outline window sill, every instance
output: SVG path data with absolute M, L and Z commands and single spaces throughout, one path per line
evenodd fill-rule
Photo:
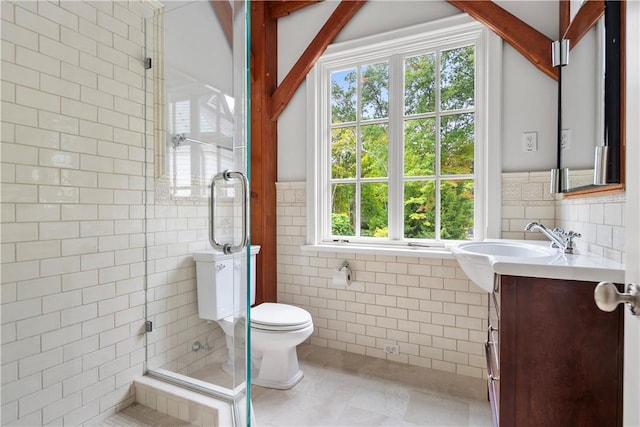
M 301 246 L 301 250 L 303 254 L 309 254 L 315 252 L 323 252 L 346 253 L 369 255 L 398 256 L 405 257 L 433 258 L 448 259 L 455 259 L 455 256 L 450 251 L 449 247 L 433 247 L 429 248 L 419 247 L 404 247 L 384 246 L 344 244 L 339 244 L 322 243 L 324 244 L 306 245 Z

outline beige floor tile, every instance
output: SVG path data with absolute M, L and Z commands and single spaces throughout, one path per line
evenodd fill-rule
M 486 399 L 486 383 L 482 380 L 388 361 L 305 344 L 298 348 L 299 362 L 305 376 L 299 384 L 287 391 L 267 389 L 256 386 L 252 388 L 253 402 L 258 426 L 476 426 L 491 426 L 490 405 Z
M 358 426 L 491 426 L 491 417 L 489 404 L 486 399 L 486 381 L 438 371 L 305 344 L 298 348 L 299 361 L 304 374 L 302 381 L 290 390 L 277 390 L 253 386 L 251 392 L 257 427 Z M 121 425 L 134 426 L 184 426 L 183 422 L 163 415 L 158 419 L 156 411 L 138 405 L 127 408 L 101 424 L 107 426 Z M 220 368 L 220 363 L 200 369 L 196 374 L 200 379 L 212 381 L 228 379 L 224 375 L 214 372 Z

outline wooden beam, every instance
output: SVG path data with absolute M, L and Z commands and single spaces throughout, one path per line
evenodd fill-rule
M 281 0 L 277 1 L 272 1 L 268 2 L 269 6 L 270 15 L 272 19 L 276 19 L 287 16 L 296 11 L 303 8 L 317 3 L 324 0 L 291 1 L 287 0 Z
M 251 85 L 251 151 L 250 155 L 251 167 L 250 177 L 251 181 L 251 195 L 250 199 L 251 243 L 262 246 L 257 258 L 256 275 L 256 303 L 277 301 L 276 189 L 275 184 L 277 180 L 277 123 L 271 120 L 271 97 L 277 85 L 277 20 L 271 18 L 266 1 L 251 1 L 250 5 L 251 9 L 251 46 L 254 78 Z
M 225 0 L 211 0 L 212 5 L 215 13 L 222 28 L 228 43 L 230 47 L 233 47 L 233 43 L 232 20 L 233 22 L 232 9 L 231 4 Z
M 563 39 L 570 39 L 570 51 L 578 42 L 592 27 L 604 13 L 604 0 L 587 0 L 580 8 L 571 23 L 563 34 Z
M 353 1 L 343 0 L 338 6 L 292 68 L 273 94 L 271 105 L 271 120 L 276 121 L 281 113 L 293 96 L 298 88 L 318 59 L 339 33 L 346 25 L 359 9 L 365 4 L 366 0 L 359 0 Z
M 559 22 L 560 34 L 564 35 L 566 32 L 570 24 L 570 0 L 559 0 Z
M 446 0 L 451 4 L 487 26 L 518 51 L 535 66 L 553 79 L 557 80 L 557 70 L 551 65 L 551 46 L 552 40 L 496 4 L 490 1 Z

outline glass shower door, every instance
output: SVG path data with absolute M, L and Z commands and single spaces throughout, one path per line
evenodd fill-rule
M 251 272 L 248 240 L 248 190 L 245 177 L 249 176 L 248 111 L 248 12 L 246 2 L 223 1 L 163 1 L 163 6 L 146 24 L 146 54 L 151 60 L 146 80 L 146 136 L 147 176 L 145 209 L 146 283 L 145 291 L 147 328 L 145 349 L 148 374 L 234 403 L 237 423 L 245 425 L 249 401 L 248 336 L 247 320 L 249 303 L 248 285 Z M 220 285 L 232 294 L 232 314 L 220 320 L 200 313 L 194 256 L 199 253 L 210 254 L 229 266 Z

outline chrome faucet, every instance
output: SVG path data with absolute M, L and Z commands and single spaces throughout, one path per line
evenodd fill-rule
M 525 227 L 525 231 L 539 231 L 543 234 L 552 242 L 551 246 L 561 249 L 565 253 L 570 254 L 574 254 L 574 243 L 573 239 L 581 237 L 581 234 L 573 231 L 568 231 L 558 228 L 550 230 L 540 223 L 532 222 Z

